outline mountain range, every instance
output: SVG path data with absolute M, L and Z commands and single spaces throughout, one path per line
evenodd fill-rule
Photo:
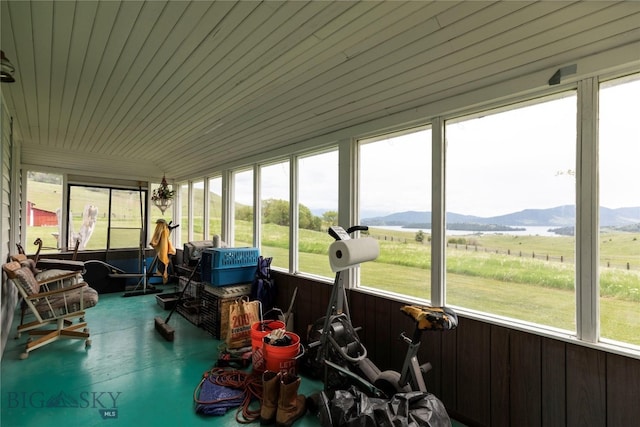
M 558 227 L 569 227 L 575 225 L 575 205 L 566 205 L 545 209 L 528 209 L 504 215 L 489 217 L 483 217 L 446 212 L 446 224 L 469 224 L 498 225 L 512 227 L 541 226 Z M 425 211 L 405 211 L 382 216 L 361 219 L 361 225 L 376 226 L 401 226 L 413 228 L 430 228 L 431 220 L 431 212 Z M 611 209 L 604 207 L 600 207 L 600 226 L 605 227 L 622 227 L 640 223 L 640 207 L 632 207 Z

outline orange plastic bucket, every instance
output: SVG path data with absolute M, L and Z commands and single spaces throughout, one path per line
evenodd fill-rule
M 277 320 L 267 320 L 259 322 L 254 322 L 251 327 L 252 357 L 253 372 L 261 373 L 265 371 L 264 345 L 263 338 L 273 330 L 285 328 L 284 322 Z
M 264 342 L 264 357 L 266 370 L 276 372 L 285 371 L 295 376 L 297 372 L 297 359 L 300 353 L 300 338 L 297 334 L 290 332 L 286 332 L 286 335 L 290 337 L 292 342 L 290 345 L 284 346 L 275 346 Z

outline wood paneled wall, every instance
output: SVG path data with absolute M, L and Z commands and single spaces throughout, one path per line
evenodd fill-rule
M 586 426 L 609 427 L 640 425 L 640 360 L 515 330 L 460 316 L 459 326 L 455 331 L 425 334 L 419 357 L 421 362 L 430 361 L 434 369 L 427 374 L 427 388 L 443 401 L 452 417 L 472 426 Z M 380 369 L 400 369 L 405 347 L 398 339 L 400 332 L 413 330 L 411 321 L 399 311 L 402 303 L 352 290 L 348 295 L 354 326 L 362 326 L 361 338 L 366 346 L 370 357 Z M 295 330 L 305 340 L 307 326 L 325 314 L 331 287 L 324 283 L 274 271 L 280 306 L 288 306 L 294 288 L 298 288 L 295 310 Z
M 11 187 L 19 188 L 19 183 L 11 182 L 18 175 L 13 172 L 14 159 L 14 143 L 12 132 L 12 120 L 4 103 L 4 98 L 0 95 L 0 226 L 1 245 L 0 250 L 0 264 L 6 262 L 10 254 L 15 248 L 10 247 L 14 240 L 11 236 L 19 236 L 19 232 L 14 227 L 19 227 L 20 219 L 12 215 Z M 5 286 L 6 278 L 4 273 L 0 272 L 2 283 L 0 287 L 0 358 L 2 355 L 11 331 L 14 309 L 20 297 L 14 286 Z

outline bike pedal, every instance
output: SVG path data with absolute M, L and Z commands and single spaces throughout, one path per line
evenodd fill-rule
M 430 362 L 428 362 L 420 366 L 420 371 L 424 374 L 425 374 L 432 369 L 432 366 Z

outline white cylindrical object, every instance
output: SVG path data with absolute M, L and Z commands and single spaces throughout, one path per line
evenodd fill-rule
M 330 265 L 333 272 L 341 271 L 357 265 L 363 262 L 374 260 L 379 256 L 379 246 L 377 241 L 372 237 L 336 241 L 331 244 L 329 250 L 329 255 Z

